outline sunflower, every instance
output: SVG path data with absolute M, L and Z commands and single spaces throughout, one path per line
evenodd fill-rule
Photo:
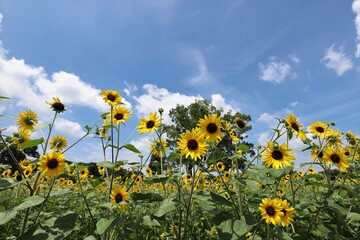
M 279 201 L 275 199 L 275 200 L 267 198 L 263 199 L 262 198 L 262 203 L 260 203 L 259 210 L 261 211 L 262 219 L 266 219 L 265 220 L 267 224 L 273 223 L 271 224 L 275 225 L 279 223 L 280 223 L 281 219 L 284 215 L 284 214 L 282 211 L 282 206 Z
M 178 142 L 178 147 L 180 150 L 181 154 L 186 156 L 186 158 L 190 156 L 193 160 L 197 160 L 199 157 L 199 159 L 206 154 L 207 149 L 207 145 L 205 143 L 205 139 L 203 134 L 199 134 L 197 130 L 195 129 L 190 130 L 192 131 L 186 130 L 186 133 L 182 134 L 179 139 Z
M 291 165 L 290 160 L 295 160 L 295 156 L 294 158 L 293 153 L 290 148 L 286 148 L 286 143 L 284 143 L 280 146 L 276 143 L 272 142 L 268 142 L 268 147 L 264 147 L 265 151 L 262 155 L 261 155 L 264 160 L 264 164 L 268 167 L 277 168 L 275 169 L 282 168 L 283 168 Z
M 324 159 L 329 163 L 331 164 L 335 164 L 339 169 L 340 171 L 345 172 L 346 172 L 348 167 L 349 167 L 348 162 L 348 160 L 341 148 L 327 148 L 325 151 L 324 155 Z
M 151 148 L 151 153 L 156 156 L 159 157 L 163 156 L 164 154 L 167 150 L 167 143 L 165 139 L 161 138 L 160 139 L 156 138 L 158 139 L 154 139 L 150 146 Z
M 302 129 L 302 125 L 300 124 L 299 123 L 295 115 L 291 113 L 286 119 L 285 118 L 287 128 L 293 132 L 295 132 L 296 136 L 296 137 L 300 137 L 301 140 L 305 140 L 306 138 L 304 131 Z
M 87 167 L 81 167 L 79 170 L 79 175 L 81 180 L 85 180 L 87 179 L 89 175 L 89 171 Z
M 143 134 L 148 133 L 150 134 L 160 126 L 161 121 L 160 116 L 158 116 L 156 112 L 151 112 L 149 118 L 141 118 L 141 119 L 137 127 L 139 133 Z
M 300 170 L 297 172 L 297 176 L 299 179 L 303 177 L 305 174 L 303 171 Z
M 231 174 L 229 171 L 225 171 L 222 177 L 222 178 L 224 182 L 229 182 Z
M 104 119 L 102 127 L 100 131 L 100 138 L 105 138 L 107 135 L 108 131 L 111 126 L 111 119 L 109 118 L 105 118 L 107 119 Z
M 122 203 L 120 202 L 125 202 L 129 200 L 129 195 L 127 191 L 125 186 L 121 186 L 121 187 L 114 188 L 111 193 L 111 195 L 112 203 L 117 204 Z
M 325 137 L 326 137 L 328 129 L 328 124 L 327 124 L 323 122 L 318 121 L 313 123 L 312 123 L 309 127 L 310 132 L 316 136 L 324 138 Z
M 309 174 L 315 174 L 316 172 L 316 171 L 313 167 L 309 167 L 307 171 Z
M 39 160 L 39 171 L 45 176 L 51 178 L 51 177 L 55 177 L 63 172 L 64 172 L 65 162 L 65 155 L 59 152 L 51 152 L 51 153 L 41 156 Z
M 340 130 L 329 129 L 327 134 L 326 139 L 328 143 L 328 145 L 333 147 L 340 146 L 342 144 L 342 140 L 340 138 Z
M 287 200 L 278 199 L 274 200 L 277 201 L 281 204 L 280 205 L 282 208 L 281 212 L 283 213 L 283 216 L 281 216 L 280 223 L 283 227 L 287 226 L 293 221 L 294 217 L 295 209 L 291 207 L 287 201 Z
M 33 168 L 30 166 L 29 166 L 25 168 L 23 172 L 25 177 L 27 178 L 31 176 L 33 172 Z
M 106 168 L 102 166 L 98 166 L 98 171 L 100 175 L 104 175 Z
M 217 114 L 212 114 L 204 117 L 204 119 L 200 119 L 198 124 L 199 128 L 199 132 L 205 136 L 207 141 L 212 142 L 217 142 L 221 140 L 221 127 L 220 125 L 221 119 L 220 115 L 218 118 Z
M 50 145 L 50 149 L 56 151 L 60 152 L 61 151 L 67 147 L 67 139 L 64 137 L 60 135 L 53 136 L 49 143 Z
M 224 171 L 225 170 L 225 166 L 223 162 L 220 161 L 216 163 L 217 168 L 219 171 L 220 172 Z
M 62 113 L 62 112 L 66 111 L 66 109 L 65 105 L 61 102 L 59 98 L 55 97 L 54 98 L 53 96 L 54 102 L 47 102 L 46 100 L 46 103 L 50 105 L 53 110 L 54 111 L 58 113 Z
M 23 111 L 17 116 L 19 116 L 16 123 L 18 125 L 20 125 L 20 127 L 26 130 L 34 131 L 34 128 L 38 122 L 38 117 L 36 113 L 33 111 L 29 110 L 27 111 Z
M 238 117 L 237 116 L 234 120 L 235 123 L 238 128 L 242 130 L 246 128 L 247 126 L 247 121 L 244 120 Z
M 234 131 L 235 130 L 231 128 L 231 126 L 230 122 L 226 121 L 225 124 L 225 128 L 233 142 L 236 143 L 238 143 L 240 139 L 237 137 Z
M 10 167 L 9 169 L 4 170 L 1 175 L 3 177 L 1 178 L 6 178 L 10 177 L 12 171 Z
M 146 175 L 148 176 L 152 176 L 152 169 L 148 167 L 146 169 Z
M 29 141 L 30 140 L 31 132 L 31 131 L 26 129 L 20 128 L 17 133 L 13 133 L 13 137 L 12 139 L 17 145 L 19 149 L 22 149 L 23 144 Z
M 116 124 L 124 123 L 129 120 L 129 118 L 131 114 L 130 110 L 128 108 L 121 106 L 117 106 L 113 111 L 113 123 Z
M 115 106 L 121 103 L 122 97 L 117 91 L 113 90 L 103 90 L 100 95 L 102 96 L 106 103 L 107 103 L 111 106 Z

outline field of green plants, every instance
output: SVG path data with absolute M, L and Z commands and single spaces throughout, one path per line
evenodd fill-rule
M 17 132 L 6 136 L 1 128 L 0 141 L 0 239 L 104 239 L 307 239 L 360 239 L 360 161 L 359 138 L 352 131 L 342 132 L 337 129 L 335 123 L 327 123 L 316 119 L 308 126 L 303 126 L 293 113 L 278 120 L 278 124 L 266 146 L 256 146 L 244 140 L 244 133 L 251 134 L 251 117 L 243 114 L 224 114 L 213 109 L 195 120 L 173 115 L 174 126 L 163 125 L 163 109 L 150 113 L 147 118 L 142 118 L 134 131 L 154 136 L 149 156 L 145 156 L 130 142 L 131 136 L 121 141 L 120 135 L 131 119 L 131 111 L 122 104 L 122 97 L 116 90 L 102 90 L 101 95 L 109 107 L 109 111 L 101 115 L 95 125 L 85 126 L 86 134 L 76 142 L 69 142 L 65 136 L 53 134 L 56 118 L 68 109 L 58 97 L 46 103 L 54 116 L 51 124 L 40 124 L 37 113 L 31 110 L 21 110 L 16 118 Z M 102 144 L 103 160 L 92 165 L 72 162 L 67 159 L 67 154 L 86 137 L 93 137 Z M 299 138 L 304 144 L 303 152 L 313 161 L 300 163 L 301 170 L 293 167 L 297 160 L 290 144 L 292 138 Z M 121 157 L 124 150 L 138 154 L 138 160 L 129 162 Z M 34 139 L 33 132 L 40 132 L 43 137 Z M 0 101 L 7 101 L 6 97 L 1 97 Z

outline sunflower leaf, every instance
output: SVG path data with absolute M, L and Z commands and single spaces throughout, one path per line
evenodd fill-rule
M 159 217 L 161 217 L 170 212 L 176 209 L 176 208 L 178 204 L 171 199 L 165 199 L 161 204 L 160 206 L 154 214 L 154 216 Z
M 128 150 L 133 152 L 136 153 L 141 154 L 141 153 L 136 147 L 131 144 L 127 144 L 121 147 L 125 148 L 128 149 Z
M 117 218 L 106 219 L 108 218 L 103 218 L 99 220 L 96 224 L 96 230 L 98 234 L 101 234 L 105 232 L 112 224 L 115 220 Z
M 0 99 L 11 99 L 9 97 L 1 96 L 0 95 Z
M 36 146 L 44 142 L 44 138 L 41 138 L 37 139 L 31 140 L 22 144 L 22 148 L 25 149 Z
M 153 183 L 158 183 L 160 182 L 165 183 L 168 179 L 170 177 L 162 175 L 156 175 L 158 176 L 154 176 L 148 177 L 144 179 L 144 183 L 150 184 Z
M 16 217 L 17 213 L 17 211 L 16 210 L 12 210 L 10 211 L 0 212 L 0 225 L 6 224 L 8 222 L 12 219 Z
M 116 165 L 115 163 L 112 163 L 108 161 L 100 161 L 102 162 L 97 162 L 96 165 L 100 167 L 105 167 L 111 169 L 113 169 L 117 166 Z
M 28 197 L 20 204 L 13 209 L 18 211 L 31 207 L 39 205 L 46 199 L 40 196 L 32 196 Z
M 242 151 L 245 152 L 249 150 L 249 146 L 244 144 L 237 146 L 237 149 Z

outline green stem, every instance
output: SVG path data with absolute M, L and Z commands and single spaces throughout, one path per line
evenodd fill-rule
M 57 116 L 57 112 L 55 112 L 55 114 L 51 124 L 49 126 L 49 130 L 47 138 L 45 142 L 45 145 L 43 154 L 46 154 L 46 152 L 49 140 L 54 124 L 55 120 Z

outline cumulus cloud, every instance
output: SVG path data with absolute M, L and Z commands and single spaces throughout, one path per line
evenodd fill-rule
M 240 110 L 239 108 L 235 108 L 229 104 L 227 104 L 224 97 L 220 94 L 212 94 L 211 97 L 211 102 L 215 107 L 220 109 L 221 107 L 224 111 L 225 112 L 232 111 L 233 113 L 238 112 L 240 112 Z
M 188 78 L 187 81 L 190 85 L 197 86 L 203 86 L 207 84 L 212 84 L 216 82 L 216 80 L 212 74 L 210 72 L 207 65 L 206 60 L 203 54 L 200 50 L 195 49 L 191 49 L 191 50 L 184 51 L 187 53 L 187 59 L 193 63 L 195 63 L 197 70 L 196 74 Z
M 343 51 L 343 46 L 341 46 L 338 50 L 334 49 L 334 45 L 333 43 L 326 51 L 325 55 L 321 61 L 321 62 L 325 64 L 326 67 L 333 70 L 337 73 L 338 76 L 341 76 L 346 72 L 352 69 L 353 68 L 353 64 L 350 58 L 351 57 L 346 56 L 344 52 Z
M 63 118 L 59 118 L 56 120 L 56 124 L 54 126 L 55 130 L 59 131 L 60 132 L 65 135 L 68 135 L 74 137 L 81 137 L 85 135 L 86 133 L 82 128 L 80 124 L 76 122 L 72 121 Z
M 359 58 L 360 56 L 360 0 L 354 0 L 352 5 L 352 9 L 356 16 L 354 21 L 357 33 L 357 46 L 355 54 L 355 56 Z
M 299 64 L 300 63 L 300 59 L 294 54 L 290 54 L 289 57 L 294 63 Z
M 125 86 L 126 84 L 126 88 L 124 88 L 124 91 L 128 97 L 131 97 L 133 93 L 135 93 L 138 89 L 136 85 L 134 84 L 130 84 L 125 81 L 124 82 Z
M 259 66 L 261 74 L 260 79 L 278 84 L 279 83 L 283 82 L 285 79 L 291 75 L 291 66 L 285 62 L 277 61 L 273 58 L 271 58 L 269 63 L 265 65 L 259 62 Z

